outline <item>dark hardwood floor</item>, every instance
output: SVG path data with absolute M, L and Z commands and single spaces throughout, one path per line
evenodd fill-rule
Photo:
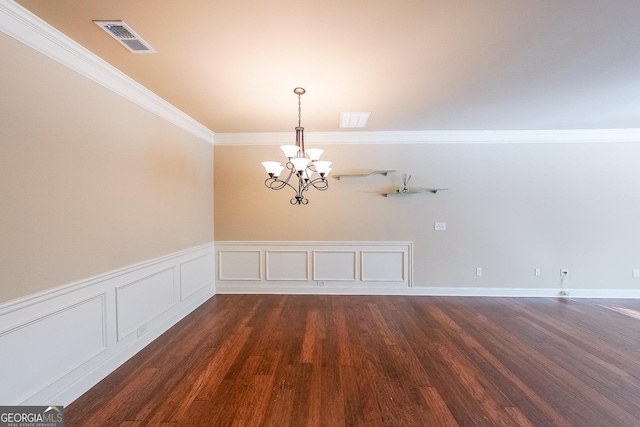
M 563 300 L 548 298 L 467 298 L 380 296 L 217 295 L 186 318 L 65 409 L 65 426 L 138 426 L 149 425 L 188 426 L 640 426 L 640 319 L 632 317 L 640 308 L 640 300 Z

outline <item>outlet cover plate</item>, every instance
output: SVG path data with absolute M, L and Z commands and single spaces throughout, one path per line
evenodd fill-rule
M 442 222 L 435 222 L 434 225 L 434 230 L 437 231 L 446 231 L 446 223 Z

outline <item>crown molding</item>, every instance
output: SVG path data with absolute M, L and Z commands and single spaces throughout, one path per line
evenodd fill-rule
M 120 95 L 208 143 L 213 145 L 214 133 L 209 129 L 112 66 L 48 24 L 12 0 L 2 0 L 0 4 L 0 30 L 8 35 Z
M 313 144 L 424 144 L 471 143 L 593 143 L 640 142 L 640 129 L 583 129 L 561 130 L 502 130 L 460 131 L 355 131 L 333 132 L 309 132 L 305 134 L 305 142 Z M 276 145 L 293 143 L 294 132 L 266 132 L 264 133 L 216 133 L 214 145 Z

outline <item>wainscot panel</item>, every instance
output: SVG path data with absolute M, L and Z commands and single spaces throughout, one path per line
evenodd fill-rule
M 266 263 L 266 281 L 309 281 L 309 251 L 305 250 L 282 250 L 278 251 L 270 250 L 265 250 Z
M 200 290 L 214 282 L 214 271 L 212 268 L 212 253 L 207 253 L 207 254 L 191 259 L 180 264 L 180 282 L 181 300 L 184 300 Z
M 116 287 L 117 326 L 118 340 L 122 339 L 161 315 L 178 302 L 175 297 L 174 268 L 169 268 L 144 278 L 125 285 Z
M 383 293 L 387 290 L 393 293 L 400 289 L 409 289 L 412 285 L 412 242 L 401 241 L 373 242 L 322 242 L 236 242 L 222 241 L 216 243 L 219 276 L 216 280 L 217 293 Z
M 4 367 L 0 395 L 0 405 L 67 405 L 98 382 L 197 307 L 215 294 L 215 264 L 213 244 L 207 244 L 138 264 L 82 281 L 0 305 L 0 366 Z
M 36 393 L 43 383 L 52 383 L 79 366 L 106 350 L 105 303 L 106 294 L 101 294 L 84 301 L 61 308 L 25 323 L 16 326 L 0 334 L 0 346 L 2 354 L 3 380 L 0 389 L 0 402 L 10 402 L 14 396 L 22 400 Z M 13 369 L 21 366 L 28 369 Z
M 390 251 L 382 251 L 362 250 L 361 255 L 362 260 L 361 265 L 362 271 L 361 276 L 363 281 L 394 282 L 405 282 L 405 264 L 404 260 L 405 254 L 402 250 Z
M 313 263 L 314 267 L 313 274 L 313 279 L 320 281 L 353 281 L 357 280 L 357 251 L 339 251 L 317 250 L 314 253 Z
M 262 280 L 261 250 L 238 250 L 218 250 L 218 269 L 220 281 L 258 281 Z

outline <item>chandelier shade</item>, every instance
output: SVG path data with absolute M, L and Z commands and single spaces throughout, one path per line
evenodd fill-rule
M 298 152 L 300 149 L 300 147 L 295 145 L 284 145 L 280 147 L 284 153 L 286 157 L 290 159 L 296 156 Z
M 304 172 L 311 160 L 307 158 L 292 158 L 290 161 L 293 165 L 296 171 L 299 172 Z
M 298 96 L 298 125 L 295 129 L 295 145 L 284 145 L 280 147 L 287 159 L 284 167 L 280 162 L 270 161 L 261 162 L 269 176 L 265 181 L 265 186 L 273 190 L 280 190 L 284 188 L 291 188 L 295 193 L 294 197 L 289 200 L 292 205 L 306 205 L 309 201 L 303 194 L 311 188 L 321 191 L 328 189 L 328 175 L 331 170 L 331 162 L 318 160 L 324 151 L 318 148 L 312 148 L 305 150 L 304 143 L 304 129 L 301 125 L 301 97 L 306 91 L 299 87 L 294 89 L 294 93 Z M 279 178 L 285 169 L 289 172 L 286 178 Z M 319 176 L 314 177 L 315 173 Z
M 322 175 L 323 174 L 328 174 L 331 169 L 330 166 L 332 162 L 328 161 L 316 161 L 315 164 L 315 168 L 318 173 Z
M 284 169 L 284 168 L 280 163 L 271 161 L 265 161 L 267 162 L 262 162 L 262 164 L 265 168 L 270 177 L 279 177 L 279 176 Z
M 317 161 L 320 157 L 324 151 L 324 150 L 317 148 L 311 148 L 306 150 L 306 152 L 310 160 L 315 161 Z

